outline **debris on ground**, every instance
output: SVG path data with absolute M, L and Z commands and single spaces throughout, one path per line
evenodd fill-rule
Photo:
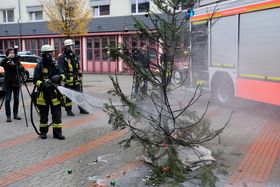
M 110 183 L 111 186 L 115 186 L 116 182 L 115 180 L 111 180 Z
M 198 145 L 198 146 L 187 147 L 179 146 L 177 150 L 178 154 L 178 157 L 185 166 L 188 169 L 193 171 L 198 169 L 203 166 L 208 165 L 216 161 L 214 157 L 212 157 L 212 151 L 202 146 Z
M 208 149 L 202 146 L 198 145 L 199 146 L 177 146 L 176 150 L 177 150 L 179 160 L 183 163 L 187 170 L 196 170 L 201 167 L 207 165 L 208 165 L 216 161 L 212 154 L 211 150 Z M 164 155 L 157 161 L 160 165 L 166 163 L 167 156 L 165 155 Z M 147 164 L 152 164 L 152 162 L 151 158 L 147 157 L 148 156 L 143 155 L 143 158 Z M 166 172 L 168 169 L 169 168 L 164 168 L 162 169 Z
M 72 169 L 69 169 L 67 170 L 68 174 L 72 174 Z
M 94 165 L 98 163 L 99 162 L 108 163 L 108 160 L 110 160 L 110 157 L 114 154 L 108 154 L 106 155 L 98 156 L 93 162 L 89 163 L 86 164 L 89 165 Z
M 93 177 L 88 177 L 88 180 L 93 182 L 93 187 L 94 185 L 97 186 L 102 185 L 106 185 L 107 180 L 102 178 L 103 177 L 97 176 L 91 176 Z

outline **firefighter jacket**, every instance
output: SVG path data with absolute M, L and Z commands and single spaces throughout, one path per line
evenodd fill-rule
M 52 104 L 53 106 L 60 105 L 62 100 L 62 96 L 51 81 L 53 77 L 59 75 L 61 78 L 61 80 L 65 80 L 65 76 L 64 76 L 63 72 L 58 65 L 57 62 L 53 61 L 52 63 L 43 61 L 42 59 L 42 62 L 38 63 L 35 68 L 34 73 L 33 82 L 35 86 L 36 86 L 38 91 L 36 94 L 36 102 L 34 102 L 38 105 L 47 105 Z
M 140 49 L 137 48 L 133 51 L 132 56 L 133 60 L 134 60 L 140 64 L 141 64 L 141 66 L 145 69 L 149 69 L 150 64 L 149 53 Z
M 17 76 L 21 76 L 17 74 L 19 73 L 20 75 L 25 70 L 21 63 L 17 60 L 15 59 L 11 59 L 5 58 L 0 62 L 0 66 L 2 66 L 3 67 L 5 72 L 4 77 L 4 86 L 7 87 L 7 86 L 14 87 L 20 87 L 20 77 Z
M 80 85 L 81 81 L 80 77 L 82 76 L 79 62 L 76 56 L 73 52 L 70 52 L 70 54 L 63 53 L 58 56 L 58 61 L 59 65 L 64 72 L 65 76 L 66 76 L 65 85 L 66 86 L 74 87 L 78 85 Z

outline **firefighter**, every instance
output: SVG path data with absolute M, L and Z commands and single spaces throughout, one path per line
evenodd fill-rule
M 65 87 L 74 90 L 82 92 L 82 75 L 79 62 L 75 54 L 72 49 L 73 44 L 74 46 L 74 41 L 71 39 L 66 39 L 64 42 L 64 46 L 65 46 L 63 51 L 58 57 L 58 61 L 59 65 L 64 72 L 66 77 L 66 80 L 64 84 Z M 72 112 L 72 102 L 69 98 L 65 96 L 65 109 L 67 113 L 68 116 L 72 116 L 76 115 Z M 78 107 L 79 109 L 81 114 L 89 114 L 89 112 L 79 106 Z
M 53 60 L 53 55 L 54 47 L 49 45 L 43 45 L 41 48 L 42 62 L 38 63 L 35 68 L 34 73 L 33 82 L 37 88 L 37 91 L 35 95 L 36 99 L 35 100 L 35 104 L 39 110 L 40 118 L 40 125 L 39 123 L 40 131 L 40 139 L 47 139 L 48 125 L 48 121 L 49 107 L 51 110 L 52 117 L 53 137 L 60 140 L 66 139 L 62 134 L 61 119 L 61 106 L 63 101 L 62 96 L 58 90 L 56 89 L 55 84 L 59 84 L 63 80 L 65 80 L 65 77 L 62 70 L 61 70 L 56 61 Z
M 138 70 L 142 72 L 144 74 L 149 75 L 150 67 L 150 63 L 148 47 L 147 48 L 146 44 L 142 44 L 140 48 L 135 50 L 133 53 L 133 58 L 136 62 L 138 65 Z M 137 72 L 136 71 L 134 76 L 135 82 L 134 89 L 132 95 L 134 96 L 138 96 L 139 91 L 141 82 L 143 83 L 141 90 L 142 93 L 147 93 L 148 85 L 148 81 L 146 77 Z

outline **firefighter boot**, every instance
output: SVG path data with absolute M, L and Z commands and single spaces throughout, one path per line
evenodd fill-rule
M 80 107 L 79 106 L 80 113 L 83 114 L 88 114 L 90 113 L 86 110 Z
M 8 116 L 6 122 L 10 123 L 12 121 L 10 116 Z
M 60 128 L 53 128 L 53 137 L 60 140 L 64 140 L 65 138 L 62 134 L 62 129 Z
M 72 111 L 72 106 L 65 106 L 65 109 L 67 113 L 67 116 L 75 116 L 75 115 Z
M 43 139 L 47 139 L 48 127 L 49 126 L 45 127 L 40 127 L 40 138 Z
M 68 111 L 67 112 L 67 116 L 75 116 L 75 114 L 70 110 Z

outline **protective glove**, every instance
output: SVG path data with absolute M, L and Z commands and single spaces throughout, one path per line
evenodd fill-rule
M 52 78 L 52 82 L 56 84 L 58 84 L 62 79 L 63 78 L 59 75 L 54 75 Z
M 46 83 L 43 83 L 43 87 L 46 91 L 47 90 L 51 89 L 52 85 L 52 83 L 50 79 L 48 79 L 44 82 Z
M 43 82 L 41 82 L 39 87 L 42 91 L 47 92 L 48 92 L 52 89 L 52 85 L 51 80 L 48 79 Z
M 80 77 L 83 77 L 83 74 L 82 73 L 78 73 L 79 78 Z

